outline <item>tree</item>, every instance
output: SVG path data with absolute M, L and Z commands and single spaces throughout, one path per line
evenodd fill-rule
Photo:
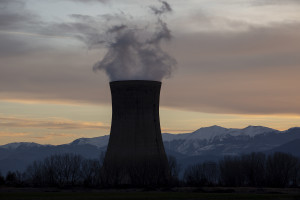
M 98 160 L 87 159 L 82 161 L 82 172 L 81 174 L 84 186 L 91 187 L 95 187 L 99 185 L 100 185 L 100 178 L 101 164 L 99 160 Z
M 45 179 L 45 183 L 50 186 L 57 186 L 59 181 L 60 176 L 61 178 L 60 171 L 60 166 L 58 162 L 57 157 L 56 155 L 52 155 L 54 156 L 46 157 L 41 165 L 42 169 L 41 170 Z
M 5 180 L 6 185 L 11 186 L 17 186 L 17 176 L 15 172 L 12 172 L 11 171 L 7 172 L 7 174 Z
M 204 176 L 206 180 L 206 185 L 210 185 L 210 186 L 218 184 L 219 172 L 217 163 L 215 162 L 207 161 L 209 162 L 204 162 L 202 165 L 202 170 L 204 174 Z
M 202 165 L 200 164 L 194 164 L 196 165 L 188 166 L 186 169 L 184 173 L 184 180 L 187 185 L 194 186 L 203 186 L 205 184 L 206 180 L 204 178 L 202 170 Z
M 297 173 L 296 175 L 298 163 L 298 159 L 290 154 L 289 154 L 277 152 L 273 154 L 268 156 L 266 163 L 266 179 L 268 186 L 275 187 L 288 187 L 293 180 L 293 177 L 297 177 Z
M 2 175 L 0 171 L 0 186 L 5 184 L 5 179 Z
M 177 183 L 178 183 L 178 177 L 180 170 L 180 166 L 177 162 L 176 158 L 173 156 L 168 156 L 168 163 L 170 171 L 172 184 Z
M 300 182 L 300 158 L 297 158 L 297 162 L 296 166 L 292 168 L 291 175 L 291 186 L 296 187 L 298 187 Z
M 185 171 L 184 176 L 184 180 L 186 183 L 187 184 L 193 186 L 216 185 L 218 182 L 218 170 L 217 163 L 213 162 L 203 162 L 205 163 L 200 163 L 195 165 L 189 166 Z
M 241 156 L 241 160 L 242 174 L 244 175 L 245 179 L 245 184 L 249 186 L 262 186 L 264 185 L 265 177 L 265 163 L 266 157 L 265 159 L 265 155 L 266 154 L 253 152 L 253 153 Z
M 82 181 L 82 167 L 83 159 L 81 156 L 73 154 L 63 154 L 61 155 L 54 155 L 47 157 L 42 161 L 36 161 L 26 169 L 28 170 L 26 171 L 29 181 L 35 186 L 57 186 L 61 187 L 68 186 L 72 186 L 80 184 L 80 181 Z
M 46 184 L 45 178 L 45 173 L 43 163 L 40 161 L 34 161 L 32 164 L 27 167 L 26 172 L 26 177 L 28 184 L 36 187 L 45 186 Z
M 244 183 L 245 178 L 243 173 L 242 170 L 242 166 L 241 164 L 240 157 L 236 156 L 226 156 L 223 158 L 224 159 L 219 161 L 220 175 L 220 180 L 223 185 L 228 186 L 242 186 Z

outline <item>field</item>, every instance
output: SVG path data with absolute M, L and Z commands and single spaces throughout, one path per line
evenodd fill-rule
M 192 200 L 196 199 L 211 200 L 239 200 L 237 199 L 246 200 L 253 200 L 251 199 L 260 200 L 266 199 L 275 200 L 300 200 L 300 189 L 272 189 L 238 188 L 225 188 L 213 189 L 215 191 L 210 191 L 211 189 L 192 189 L 188 188 L 182 189 L 177 189 L 170 191 L 154 191 L 132 190 L 67 190 L 45 189 L 33 189 L 23 188 L 25 189 L 0 188 L 0 200 L 27 200 L 50 199 L 48 200 L 57 199 L 65 200 L 72 199 L 92 200 L 95 199 L 103 200 L 101 199 L 124 200 L 130 199 L 137 200 L 149 200 L 153 199 L 168 200 L 177 200 L 183 199 Z

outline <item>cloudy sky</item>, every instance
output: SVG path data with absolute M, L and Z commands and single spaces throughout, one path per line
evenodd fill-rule
M 168 26 L 172 36 L 171 40 L 161 42 L 161 48 L 177 61 L 177 65 L 173 69 L 170 77 L 162 80 L 160 117 L 163 132 L 179 133 L 190 132 L 201 127 L 218 125 L 229 128 L 243 128 L 249 125 L 260 125 L 282 130 L 299 125 L 300 121 L 300 0 L 168 0 L 173 12 L 158 17 Z M 93 137 L 110 134 L 111 109 L 109 85 L 109 78 L 104 71 L 93 71 L 93 66 L 104 58 L 108 50 L 109 41 L 113 40 L 107 32 L 111 27 L 126 24 L 138 31 L 144 29 L 141 39 L 154 29 L 157 21 L 153 8 L 161 9 L 161 1 L 119 0 L 0 0 L 0 145 L 12 142 L 30 141 L 45 144 L 60 144 L 69 142 L 80 137 Z

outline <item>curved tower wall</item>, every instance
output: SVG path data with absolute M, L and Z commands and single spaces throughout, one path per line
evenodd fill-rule
M 126 183 L 130 184 L 135 183 L 142 174 L 148 174 L 150 179 L 155 179 L 159 177 L 159 180 L 155 180 L 155 182 L 165 182 L 169 177 L 169 169 L 167 159 L 164 148 L 161 133 L 159 115 L 159 102 L 161 82 L 155 81 L 131 80 L 133 81 L 118 81 L 110 82 L 112 101 L 112 118 L 110 138 L 104 162 L 104 167 L 111 178 L 118 173 L 118 183 Z M 153 180 L 146 180 L 151 182 Z

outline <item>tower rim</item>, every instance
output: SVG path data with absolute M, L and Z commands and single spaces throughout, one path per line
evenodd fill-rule
M 116 81 L 112 81 L 108 82 L 111 84 L 124 83 L 136 83 L 138 82 L 143 83 L 157 83 L 161 84 L 162 83 L 161 81 L 149 80 L 118 80 Z

